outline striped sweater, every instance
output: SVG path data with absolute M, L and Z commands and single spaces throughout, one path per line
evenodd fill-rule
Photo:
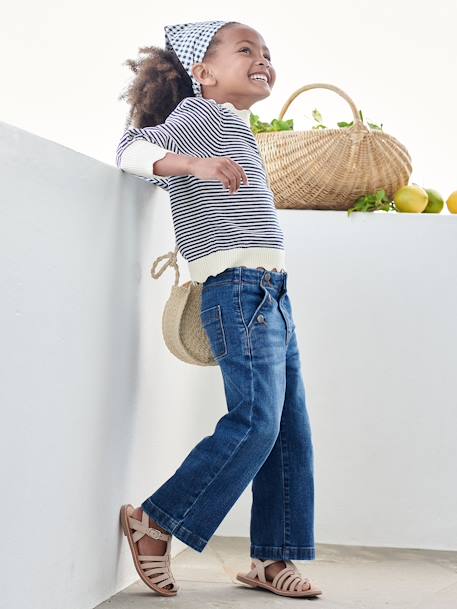
M 190 96 L 183 99 L 162 124 L 151 127 L 126 129 L 118 145 L 116 155 L 116 166 L 164 189 L 169 193 L 176 244 L 188 264 L 191 280 L 195 282 L 204 282 L 209 275 L 215 275 L 228 268 L 236 266 L 273 268 L 285 270 L 285 258 L 284 237 L 260 151 L 250 125 L 250 109 L 237 109 L 230 101 L 221 104 L 210 98 Z M 203 180 L 191 175 L 162 177 L 153 174 L 153 164 L 169 151 L 203 158 L 227 156 L 243 167 L 248 179 L 248 184 L 241 183 L 238 191 L 232 194 L 219 180 Z

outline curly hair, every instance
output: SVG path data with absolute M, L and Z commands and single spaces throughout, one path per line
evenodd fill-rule
M 184 98 L 194 95 L 191 78 L 182 65 L 174 51 L 169 51 L 156 46 L 139 47 L 139 55 L 144 54 L 144 57 L 139 56 L 136 60 L 128 59 L 123 64 L 131 68 L 135 76 L 118 99 L 127 101 L 130 106 L 130 110 L 126 119 L 125 129 L 132 127 L 139 128 L 161 124 Z M 232 21 L 225 24 L 219 29 L 211 40 L 202 61 L 212 59 L 221 41 L 219 33 L 225 28 L 240 23 Z

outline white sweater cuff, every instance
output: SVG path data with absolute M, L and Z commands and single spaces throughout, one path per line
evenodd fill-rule
M 145 140 L 134 140 L 123 152 L 120 161 L 120 169 L 138 176 L 149 177 L 164 177 L 162 176 L 156 176 L 153 172 L 153 168 L 154 162 L 164 157 L 170 150 L 161 147 Z

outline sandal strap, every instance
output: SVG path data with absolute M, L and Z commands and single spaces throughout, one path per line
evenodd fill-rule
M 143 509 L 142 516 L 142 520 L 141 522 L 132 516 L 128 516 L 129 526 L 136 531 L 132 535 L 133 542 L 136 542 L 140 539 L 146 534 L 152 538 L 157 539 L 168 540 L 171 535 L 163 533 L 157 529 L 149 526 L 149 517 L 147 513 Z
M 143 509 L 141 521 L 128 514 L 135 508 L 130 504 L 126 504 L 123 508 L 126 519 L 130 529 L 125 533 L 134 543 L 132 548 L 132 552 L 135 556 L 137 569 L 140 568 L 145 577 L 157 588 L 164 588 L 169 585 L 171 585 L 167 592 L 176 592 L 180 589 L 174 578 L 170 567 L 171 535 L 149 526 L 149 516 Z M 136 544 L 145 534 L 156 539 L 162 539 L 166 542 L 166 552 L 162 555 L 143 555 L 138 553 L 138 548 Z
M 272 564 L 278 560 L 273 560 L 269 559 L 264 561 L 260 559 L 255 558 L 251 558 L 251 560 L 254 564 L 254 567 L 250 570 L 246 577 L 253 578 L 257 577 L 261 581 L 265 583 L 267 582 L 265 574 L 265 569 L 268 565 Z
M 296 566 L 291 560 L 280 559 L 272 559 L 264 560 L 253 558 L 251 558 L 252 563 L 255 565 L 247 575 L 247 577 L 255 579 L 257 577 L 262 583 L 271 583 L 272 586 L 284 591 L 293 590 L 297 591 L 301 590 L 305 590 L 311 587 L 309 583 L 310 580 L 301 576 Z M 283 560 L 286 565 L 286 567 L 277 573 L 271 582 L 267 582 L 265 574 L 265 568 L 279 560 Z
M 305 590 L 304 585 L 309 582 L 309 578 L 303 578 L 298 571 L 294 567 L 286 566 L 284 569 L 277 573 L 272 582 L 273 587 L 275 587 L 280 590 L 289 591 L 294 591 Z M 308 589 L 311 586 L 307 586 Z
M 169 584 L 175 584 L 175 581 L 173 577 L 170 577 L 171 574 L 162 572 L 158 573 L 154 578 L 150 576 L 158 572 L 153 569 L 151 570 L 145 570 L 144 573 L 152 583 L 154 583 L 160 587 L 164 587 Z
M 138 555 L 139 562 L 141 567 L 148 579 L 160 587 L 164 587 L 169 584 L 173 584 L 173 589 L 177 589 L 176 582 L 170 569 L 170 555 L 168 550 L 165 555 L 160 556 L 142 555 Z

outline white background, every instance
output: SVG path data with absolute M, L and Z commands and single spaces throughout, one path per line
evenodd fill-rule
M 260 31 L 269 49 L 278 76 L 271 96 L 250 108 L 264 120 L 270 121 L 277 116 L 288 97 L 302 85 L 316 82 L 333 83 L 348 93 L 368 121 L 383 125 L 383 130 L 398 138 L 408 149 L 412 157 L 413 171 L 410 181 L 439 191 L 445 199 L 457 188 L 456 163 L 457 123 L 455 117 L 457 90 L 457 46 L 456 39 L 457 3 L 452 0 L 419 3 L 408 0 L 361 1 L 323 0 L 318 3 L 282 2 L 277 6 L 258 1 L 221 3 L 205 2 L 159 3 L 141 0 L 135 2 L 47 0 L 39 3 L 9 2 L 3 6 L 0 28 L 0 60 L 1 72 L 0 120 L 53 140 L 111 165 L 115 165 L 115 150 L 124 128 L 129 106 L 118 98 L 134 74 L 124 60 L 136 58 L 141 46 L 164 46 L 163 25 L 208 19 L 237 20 Z M 292 103 L 285 118 L 294 118 L 295 129 L 310 128 L 312 109 L 318 107 L 328 127 L 336 127 L 337 121 L 353 119 L 348 104 L 335 93 L 323 89 L 303 93 Z

